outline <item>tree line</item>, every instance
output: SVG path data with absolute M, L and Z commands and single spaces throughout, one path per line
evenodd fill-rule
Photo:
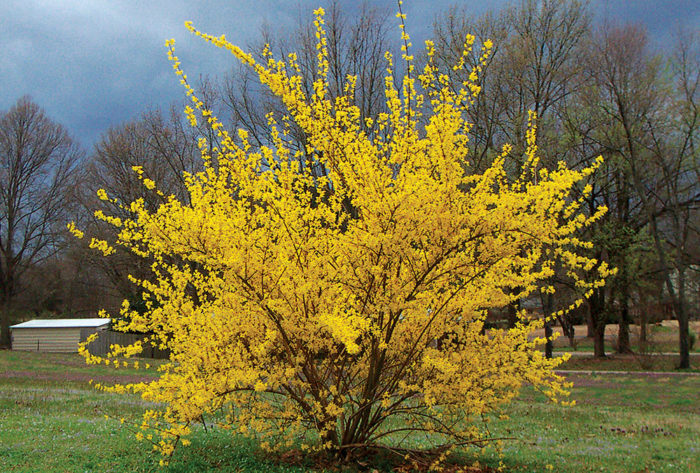
M 526 158 L 529 111 L 537 113 L 537 142 L 544 167 L 555 170 L 561 160 L 574 169 L 588 167 L 601 155 L 605 161 L 580 190 L 583 204 L 591 216 L 602 205 L 609 211 L 582 231 L 581 238 L 594 241 L 589 255 L 619 269 L 604 287 L 598 287 L 580 311 L 561 311 L 581 295 L 575 278 L 562 267 L 549 282 L 557 287 L 555 295 L 544 292 L 536 303 L 537 312 L 553 316 L 573 341 L 573 323 L 585 320 L 595 341 L 595 355 L 605 356 L 604 333 L 606 323 L 619 323 L 618 352 L 630 351 L 629 324 L 639 322 L 645 340 L 647 323 L 671 315 L 679 321 L 680 366 L 689 367 L 689 320 L 698 314 L 700 168 L 698 164 L 698 88 L 700 81 L 700 42 L 697 32 L 679 30 L 673 45 L 661 51 L 652 48 L 643 26 L 593 21 L 590 8 L 582 1 L 524 1 L 512 7 L 475 16 L 458 7 L 439 13 L 433 27 L 436 65 L 445 66 L 462 62 L 481 69 L 477 84 L 481 91 L 468 111 L 472 129 L 470 173 L 487 169 L 508 142 L 514 150 L 508 165 L 513 176 L 517 176 Z M 217 147 L 216 133 L 205 122 L 191 128 L 177 104 L 169 110 L 153 110 L 105 132 L 89 153 L 29 98 L 24 97 L 0 116 L 0 294 L 2 345 L 8 345 L 10 323 L 47 314 L 93 315 L 101 308 L 114 309 L 126 298 L 136 308 L 143 298 L 128 277 L 150 278 L 150 264 L 120 249 L 106 258 L 66 233 L 66 222 L 75 221 L 91 237 L 112 240 L 114 230 L 95 216 L 95 209 L 110 215 L 128 215 L 128 203 L 142 198 L 147 208 L 156 209 L 169 194 L 187 200 L 182 172 L 194 172 L 202 168 L 197 139 L 206 136 L 210 147 Z M 387 65 L 383 51 L 399 49 L 392 12 L 365 5 L 352 16 L 333 3 L 327 13 L 330 94 L 340 95 L 348 74 L 357 77 L 355 98 L 364 122 L 386 112 L 383 78 Z M 253 147 L 272 142 L 267 118 L 286 119 L 282 102 L 254 81 L 249 69 L 235 68 L 223 78 L 203 78 L 195 85 L 201 98 L 231 129 L 246 128 Z M 263 31 L 256 49 L 281 58 L 295 51 L 300 69 L 311 84 L 314 78 L 316 54 L 314 31 L 302 22 L 293 32 Z M 326 172 L 306 150 L 304 131 L 293 128 L 288 139 L 300 168 L 309 167 L 320 177 Z M 522 301 L 503 312 L 510 324 L 534 301 Z M 157 183 L 164 195 L 144 187 L 132 167 L 141 165 L 144 175 Z M 452 85 L 468 80 L 468 68 L 450 70 Z M 488 40 L 494 42 L 493 53 L 483 62 L 478 47 Z M 472 53 L 463 54 L 466 35 L 475 35 Z M 413 72 L 397 62 L 396 78 Z M 98 190 L 105 189 L 111 200 L 98 199 Z M 419 64 L 428 61 L 414 48 Z

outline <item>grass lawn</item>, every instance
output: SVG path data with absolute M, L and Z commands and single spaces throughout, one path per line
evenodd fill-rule
M 105 417 L 136 419 L 149 406 L 137 397 L 97 392 L 87 385 L 87 380 L 127 381 L 156 375 L 154 371 L 149 372 L 85 366 L 77 355 L 40 354 L 0 351 L 0 472 L 141 472 L 160 471 L 164 473 L 209 472 L 301 472 L 310 470 L 308 466 L 280 464 L 257 449 L 255 442 L 228 435 L 215 429 L 198 429 L 192 439 L 192 447 L 179 448 L 170 467 L 158 469 L 158 455 L 152 454 L 146 444 L 135 442 L 127 425 Z M 491 426 L 493 436 L 514 438 L 503 446 L 503 461 L 508 472 L 691 472 L 700 471 L 700 376 L 619 375 L 571 375 L 575 386 L 572 397 L 577 400 L 577 406 L 564 408 L 549 404 L 529 388 L 509 408 L 510 420 L 495 420 Z M 482 452 L 471 451 L 463 455 L 462 460 L 494 466 L 499 463 L 498 453 L 488 449 Z

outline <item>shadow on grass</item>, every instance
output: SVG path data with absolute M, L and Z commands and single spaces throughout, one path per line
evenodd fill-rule
M 308 454 L 295 449 L 279 453 L 269 453 L 260 449 L 257 441 L 239 436 L 232 436 L 226 432 L 211 431 L 208 433 L 198 432 L 191 438 L 192 444 L 176 452 L 164 473 L 208 473 L 221 472 L 260 473 L 265 472 L 276 473 L 329 472 L 360 473 L 365 472 L 389 472 L 404 473 L 429 471 L 430 461 L 426 458 L 407 460 L 385 451 L 375 451 L 348 462 L 340 462 L 324 454 Z M 462 453 L 450 456 L 440 470 L 444 473 L 491 473 L 496 471 L 497 464 L 481 462 L 473 455 Z M 532 465 L 538 471 L 539 465 Z M 506 471 L 511 471 L 506 464 Z M 546 465 L 542 464 L 542 472 Z

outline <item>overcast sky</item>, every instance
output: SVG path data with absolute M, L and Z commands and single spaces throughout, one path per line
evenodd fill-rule
M 301 15 L 310 18 L 314 7 L 327 4 L 327 0 L 209 0 L 0 0 L 0 111 L 8 110 L 20 96 L 28 94 L 56 121 L 64 125 L 88 150 L 103 132 L 154 107 L 164 107 L 183 98 L 183 92 L 168 62 L 164 45 L 166 39 L 175 37 L 177 54 L 190 78 L 200 74 L 223 75 L 235 63 L 233 58 L 189 34 L 183 26 L 184 21 L 191 19 L 200 30 L 218 35 L 224 33 L 234 44 L 245 45 L 255 40 L 263 23 L 290 29 Z M 679 25 L 700 30 L 700 0 L 592 0 L 592 10 L 597 18 L 611 18 L 617 22 L 639 22 L 647 27 L 653 43 L 660 46 L 670 41 Z M 417 39 L 426 39 L 435 14 L 456 3 L 477 14 L 489 7 L 499 7 L 510 3 L 505 0 L 487 1 L 405 0 L 408 30 Z M 377 0 L 371 3 L 395 11 L 397 3 L 392 0 Z M 351 8 L 358 2 L 351 0 L 340 1 L 341 5 Z

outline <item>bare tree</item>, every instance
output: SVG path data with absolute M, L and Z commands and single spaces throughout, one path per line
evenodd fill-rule
M 76 165 L 83 155 L 63 127 L 49 119 L 40 108 L 27 97 L 22 97 L 11 109 L 0 116 L 0 280 L 1 334 L 0 345 L 9 346 L 10 342 L 9 330 L 11 314 L 11 303 L 20 288 L 20 280 L 28 269 L 56 253 L 60 247 L 70 207 L 71 194 L 74 189 Z
M 506 132 L 509 141 L 520 148 L 524 147 L 524 132 L 529 110 L 534 111 L 542 124 L 538 137 L 543 152 L 551 151 L 555 156 L 543 156 L 555 161 L 561 160 L 566 152 L 558 138 L 560 121 L 557 112 L 567 97 L 581 86 L 581 75 L 583 68 L 580 58 L 590 31 L 590 15 L 585 3 L 577 0 L 558 1 L 550 0 L 523 0 L 518 8 L 510 11 L 513 33 L 504 50 L 503 60 L 504 66 L 503 79 L 499 84 L 498 94 L 512 105 L 505 108 L 508 118 Z M 546 129 L 550 135 L 543 134 Z
M 638 27 L 628 26 L 620 28 L 603 27 L 597 41 L 599 60 L 596 65 L 596 83 L 604 97 L 601 108 L 610 119 L 610 130 L 616 130 L 619 139 L 609 141 L 606 145 L 623 159 L 628 188 L 639 204 L 643 222 L 651 236 L 665 288 L 679 324 L 680 367 L 689 368 L 688 315 L 686 281 L 690 252 L 688 246 L 695 231 L 692 224 L 700 199 L 700 184 L 698 180 L 696 143 L 699 130 L 697 95 L 699 67 L 697 46 L 689 35 L 680 45 L 670 65 L 671 77 L 665 76 L 662 59 L 647 50 L 645 32 Z
M 590 310 L 588 316 L 589 334 L 594 340 L 594 352 L 597 357 L 605 356 L 604 336 L 606 324 L 611 323 L 616 315 L 619 322 L 618 352 L 630 352 L 629 333 L 630 314 L 629 305 L 633 283 L 639 281 L 638 264 L 641 260 L 635 257 L 645 251 L 642 231 L 646 225 L 646 219 L 632 188 L 627 162 L 620 150 L 624 148 L 624 131 L 611 113 L 614 102 L 606 88 L 600 85 L 605 75 L 600 66 L 602 62 L 610 61 L 609 54 L 601 45 L 604 41 L 598 36 L 587 42 L 578 59 L 583 67 L 581 82 L 582 86 L 564 100 L 564 104 L 559 109 L 565 136 L 570 141 L 569 160 L 574 163 L 589 164 L 599 155 L 604 156 L 604 163 L 586 183 L 591 186 L 591 192 L 585 200 L 591 214 L 600 206 L 605 206 L 609 211 L 588 229 L 589 239 L 595 241 L 593 252 L 596 259 L 607 262 L 618 269 L 617 275 L 610 278 L 606 287 L 597 288 L 588 303 Z M 639 30 L 639 39 L 643 41 L 643 31 Z
M 480 57 L 479 44 L 490 38 L 496 44 L 489 62 L 482 66 L 480 81 L 482 92 L 472 108 L 470 118 L 474 125 L 474 158 L 477 172 L 483 163 L 488 166 L 486 158 L 498 154 L 502 145 L 507 142 L 515 147 L 514 157 L 525 149 L 525 134 L 529 110 L 536 112 L 539 121 L 543 123 L 538 132 L 542 152 L 552 149 L 556 156 L 550 156 L 551 160 L 562 159 L 566 151 L 559 138 L 561 129 L 558 110 L 567 97 L 581 86 L 581 74 L 583 67 L 580 58 L 590 31 L 590 14 L 585 1 L 522 0 L 519 4 L 497 13 L 489 12 L 473 19 L 466 10 L 452 9 L 435 22 L 434 32 L 437 42 L 437 61 L 443 66 L 455 63 L 461 54 L 466 34 L 473 34 L 476 38 L 475 47 L 467 59 L 471 66 L 476 66 Z M 461 83 L 471 71 L 469 67 L 462 71 L 453 72 L 453 82 Z
M 434 31 L 437 41 L 436 61 L 443 67 L 453 64 L 461 57 L 466 35 L 475 35 L 475 46 L 466 58 L 469 67 L 452 72 L 452 83 L 461 84 L 475 67 L 481 66 L 479 81 L 482 91 L 470 110 L 470 121 L 474 124 L 472 172 L 480 172 L 489 165 L 492 158 L 500 154 L 503 144 L 508 143 L 514 145 L 514 152 L 509 163 L 514 175 L 518 176 L 522 162 L 519 158 L 526 148 L 525 138 L 530 110 L 536 112 L 538 119 L 538 139 L 544 166 L 555 167 L 558 161 L 567 159 L 572 155 L 571 142 L 562 139 L 564 126 L 561 111 L 568 97 L 582 86 L 583 65 L 579 59 L 590 31 L 590 16 L 585 2 L 576 1 L 524 0 L 515 6 L 497 13 L 489 12 L 473 20 L 467 11 L 453 8 L 435 22 Z M 496 44 L 487 64 L 480 64 L 480 45 L 489 39 Z M 547 318 L 545 329 L 548 339 L 546 354 L 552 356 L 551 325 Z M 552 314 L 557 301 L 550 297 L 543 301 L 543 311 Z M 513 325 L 517 321 L 518 303 L 509 309 L 509 322 Z M 573 330 L 566 317 L 560 317 L 562 324 L 572 341 Z M 548 282 L 563 287 L 561 279 Z M 568 163 L 574 166 L 581 163 Z
M 395 49 L 389 13 L 366 2 L 356 7 L 356 14 L 352 15 L 340 7 L 338 2 L 331 2 L 325 16 L 329 64 L 328 79 L 331 95 L 335 97 L 342 95 L 349 75 L 357 77 L 354 100 L 360 110 L 361 118 L 375 118 L 381 112 L 385 111 L 384 80 L 387 64 L 384 53 Z M 250 68 L 241 67 L 232 71 L 226 78 L 222 87 L 223 113 L 230 118 L 232 128 L 246 128 L 254 145 L 269 144 L 269 129 L 267 114 L 272 113 L 279 122 L 286 114 L 284 104 L 263 86 L 259 85 Z M 255 45 L 250 45 L 249 49 L 260 52 L 257 60 L 268 61 L 261 53 L 266 45 L 269 52 L 279 58 L 287 58 L 290 53 L 294 53 L 303 79 L 302 84 L 308 97 L 313 93 L 313 82 L 317 77 L 317 55 L 315 31 L 304 18 L 299 20 L 299 26 L 291 33 L 263 29 L 262 41 Z M 298 165 L 311 167 L 313 171 L 321 175 L 326 171 L 314 161 L 315 156 L 306 154 L 306 138 L 301 129 L 293 128 L 289 138 L 290 149 L 303 151 Z
M 472 160 L 471 165 L 474 172 L 480 172 L 489 166 L 492 158 L 499 154 L 501 147 L 507 140 L 504 131 L 507 107 L 512 105 L 498 95 L 499 83 L 504 80 L 507 66 L 503 58 L 505 48 L 513 31 L 510 10 L 498 12 L 489 11 L 480 16 L 472 16 L 465 7 L 459 8 L 453 7 L 444 14 L 438 17 L 433 26 L 433 35 L 435 42 L 434 62 L 442 69 L 451 74 L 451 86 L 457 89 L 470 73 L 480 65 L 483 43 L 488 40 L 493 41 L 492 53 L 485 64 L 481 64 L 482 70 L 478 78 L 478 84 L 482 90 L 468 111 L 468 118 L 473 125 L 471 143 Z M 473 35 L 475 39 L 474 45 L 465 58 L 463 54 L 466 35 Z M 451 66 L 459 63 L 461 58 L 465 61 L 465 69 L 454 70 Z
M 664 271 L 664 280 L 679 326 L 679 338 L 680 368 L 690 368 L 688 278 L 689 267 L 695 261 L 692 243 L 697 242 L 698 229 L 694 224 L 700 212 L 700 182 L 698 178 L 698 150 L 695 144 L 700 136 L 700 112 L 698 98 L 700 86 L 700 37 L 696 34 L 681 36 L 674 56 L 670 62 L 672 74 L 671 83 L 657 113 L 644 115 L 649 140 L 644 143 L 650 157 L 653 174 L 657 179 L 653 187 L 649 187 L 640 176 L 634 175 L 634 183 L 646 208 L 660 207 L 662 213 L 657 221 L 651 214 L 650 226 L 661 265 Z M 631 165 L 633 172 L 639 172 L 637 167 Z
M 182 114 L 173 108 L 168 115 L 156 110 L 145 113 L 139 118 L 108 130 L 98 141 L 82 176 L 83 184 L 81 196 L 83 215 L 80 225 L 92 236 L 111 241 L 115 239 L 114 228 L 93 216 L 94 209 L 121 218 L 131 217 L 127 204 L 142 198 L 147 207 L 154 210 L 164 202 L 164 198 L 143 185 L 133 167 L 140 166 L 144 176 L 156 182 L 164 196 L 175 195 L 180 202 L 187 202 L 189 197 L 184 181 L 184 172 L 196 172 L 202 168 L 202 160 L 197 144 L 197 138 L 203 131 L 191 128 L 185 121 Z M 85 282 L 98 282 L 105 293 L 128 299 L 136 307 L 143 302 L 136 286 L 129 281 L 128 275 L 144 278 L 151 275 L 149 262 L 119 248 L 115 253 L 106 257 L 97 254 L 83 243 L 81 249 L 74 248 L 73 258 L 78 258 L 92 268 L 92 275 Z M 97 191 L 103 189 L 111 199 L 107 201 L 97 199 Z

